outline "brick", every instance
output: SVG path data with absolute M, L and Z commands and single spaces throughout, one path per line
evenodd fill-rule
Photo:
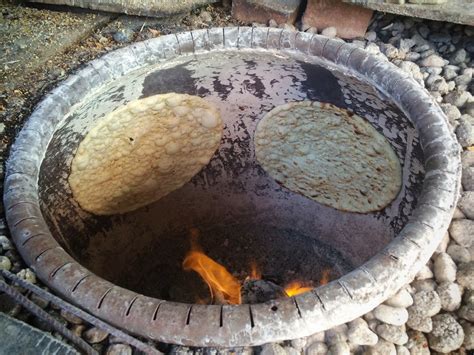
M 303 16 L 303 28 L 315 27 L 321 30 L 328 27 L 336 27 L 337 31 L 337 36 L 342 38 L 349 39 L 359 37 L 363 37 L 366 31 L 372 16 L 372 10 L 367 9 L 357 6 L 345 3 L 340 0 L 309 0 Z
M 240 21 L 246 23 L 250 23 L 254 22 L 267 24 L 270 19 L 274 19 L 278 24 L 287 23 L 292 24 L 295 22 L 301 2 L 301 0 L 265 0 L 261 1 L 255 0 L 233 0 L 232 5 L 232 16 Z

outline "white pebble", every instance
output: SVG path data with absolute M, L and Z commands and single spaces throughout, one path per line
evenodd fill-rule
M 451 257 L 446 253 L 439 253 L 434 259 L 434 274 L 437 282 L 452 282 L 456 280 L 456 271 L 457 269 L 455 264 Z
M 408 318 L 408 311 L 404 308 L 387 306 L 382 304 L 373 310 L 375 318 L 385 323 L 395 325 L 401 325 L 405 324 Z
M 407 308 L 413 304 L 413 299 L 409 292 L 404 288 L 403 288 L 396 294 L 384 302 L 387 305 L 395 307 Z

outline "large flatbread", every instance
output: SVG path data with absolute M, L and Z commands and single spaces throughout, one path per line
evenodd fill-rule
M 69 183 L 75 199 L 83 209 L 95 214 L 106 215 L 128 212 L 153 202 L 184 185 L 210 161 L 219 144 L 222 133 L 222 121 L 216 108 L 200 97 L 183 94 L 170 93 L 136 100 L 110 113 L 100 120 L 88 133 L 80 144 L 72 162 Z
M 401 168 L 399 160 L 386 139 L 369 122 L 350 112 L 329 104 L 307 101 L 289 103 L 277 107 L 264 116 L 257 126 L 255 137 L 255 148 L 257 160 L 268 174 L 288 189 L 297 192 L 322 204 L 345 211 L 365 213 L 382 209 L 396 197 L 401 187 Z

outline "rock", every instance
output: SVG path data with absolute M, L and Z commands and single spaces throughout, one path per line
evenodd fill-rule
M 270 19 L 268 22 L 268 26 L 274 28 L 278 27 L 278 23 L 273 19 Z
M 448 353 L 460 348 L 464 340 L 464 332 L 461 326 L 451 314 L 437 314 L 433 319 L 433 330 L 428 335 L 429 344 L 431 349 L 443 353 Z
M 456 207 L 453 214 L 453 219 L 465 219 L 466 217 L 458 207 Z
M 267 23 L 271 19 L 275 20 L 278 24 L 287 23 L 291 24 L 295 22 L 301 4 L 301 0 L 276 0 L 263 2 L 255 0 L 232 0 L 232 16 L 237 19 L 245 23 L 250 23 L 254 22 L 261 23 Z
M 366 347 L 366 352 L 365 350 L 364 355 L 396 355 L 396 349 L 394 344 L 385 340 L 381 339 L 380 339 L 376 345 Z
M 450 282 L 442 282 L 437 288 L 437 292 L 439 296 L 441 304 L 441 308 L 446 311 L 451 312 L 459 308 L 461 303 L 462 293 L 461 289 L 458 284 Z
M 347 324 L 341 324 L 341 325 L 334 327 L 330 329 L 325 332 L 325 340 L 328 345 L 331 345 L 337 342 L 346 342 L 347 340 L 347 336 L 348 328 Z
M 465 91 L 458 90 L 454 90 L 446 95 L 444 98 L 444 102 L 449 103 L 459 108 L 461 108 L 467 101 L 469 97 L 469 94 Z
M 443 237 L 441 241 L 436 250 L 436 253 L 440 253 L 445 252 L 450 241 L 450 237 L 448 232 L 446 232 Z
M 464 62 L 465 62 L 467 55 L 466 50 L 462 48 L 452 54 L 449 60 L 451 64 L 456 65 L 458 65 Z
M 410 355 L 410 351 L 405 346 L 401 346 L 400 345 L 396 346 L 396 349 L 397 355 Z
M 439 56 L 435 54 L 432 54 L 424 58 L 420 61 L 419 65 L 425 67 L 443 67 L 445 64 L 443 59 Z M 423 53 L 422 56 L 423 58 Z
M 291 346 L 297 350 L 302 351 L 306 346 L 307 342 L 307 338 L 298 338 L 300 339 L 295 339 L 290 341 Z
M 376 319 L 388 324 L 395 325 L 401 325 L 405 324 L 408 318 L 408 313 L 405 308 L 393 307 L 382 304 L 375 308 L 373 312 Z
M 419 53 L 415 52 L 408 52 L 405 56 L 405 60 L 409 61 L 414 62 L 420 59 L 421 55 Z
M 71 328 L 72 331 L 76 336 L 81 337 L 82 337 L 83 332 L 85 331 L 86 327 L 86 326 L 82 324 L 80 325 L 73 325 Z
M 12 266 L 10 259 L 6 256 L 0 256 L 0 269 L 1 269 L 5 270 L 10 271 Z
M 113 344 L 108 346 L 105 352 L 105 355 L 132 355 L 132 349 L 129 345 L 125 344 Z
M 381 47 L 381 51 L 387 58 L 391 59 L 394 59 L 399 57 L 399 52 L 397 48 L 391 44 L 387 43 L 389 44 L 381 44 L 380 49 Z
M 134 37 L 134 31 L 128 28 L 124 28 L 116 31 L 113 35 L 113 39 L 118 43 L 128 43 L 133 41 Z
M 349 328 L 347 333 L 349 342 L 353 344 L 360 345 L 375 345 L 378 341 L 378 336 L 373 332 L 369 328 L 366 322 L 361 318 L 357 318 L 357 319 L 349 323 Z
M 424 280 L 416 280 L 411 283 L 411 285 L 414 289 L 416 292 L 425 291 L 431 291 L 435 290 L 437 285 L 434 279 L 426 279 Z
M 286 353 L 286 355 L 301 355 L 301 351 L 299 351 L 294 348 L 290 346 L 285 346 L 284 349 Z
M 43 309 L 47 307 L 49 305 L 49 301 L 33 293 L 31 293 L 30 297 L 29 295 L 30 300 Z
M 332 38 L 336 37 L 337 33 L 337 31 L 336 27 L 328 27 L 324 29 L 323 29 L 321 33 L 323 35 L 327 37 Z
M 12 250 L 13 248 L 11 241 L 5 236 L 4 235 L 0 235 L 0 247 L 5 251 Z
M 463 74 L 454 78 L 454 82 L 455 82 L 457 87 L 466 87 L 471 83 L 472 79 L 472 72 L 464 74 Z
M 462 168 L 465 169 L 469 167 L 474 167 L 474 151 L 463 151 L 461 155 Z
M 443 75 L 445 79 L 449 81 L 450 80 L 451 80 L 458 76 L 457 72 L 459 71 L 459 67 L 451 65 L 448 65 L 443 68 Z
M 461 323 L 465 336 L 464 335 L 463 347 L 467 350 L 474 350 L 474 326 L 472 323 L 463 321 Z
M 202 22 L 206 24 L 208 24 L 212 23 L 213 19 L 211 14 L 207 11 L 203 10 L 200 11 L 199 17 Z
M 318 1 L 308 1 L 302 20 L 305 27 L 314 27 L 319 28 L 336 27 L 338 36 L 347 39 L 351 39 L 364 36 L 372 16 L 372 10 L 339 1 L 324 2 Z M 347 21 L 340 21 L 340 19 L 351 19 Z
M 465 107 L 464 108 L 466 113 L 472 116 L 474 116 L 474 101 L 468 101 L 465 105 Z
M 461 306 L 457 313 L 460 318 L 467 320 L 471 322 L 474 322 L 474 304 L 469 304 Z
M 469 120 L 470 116 L 466 115 L 462 115 L 460 119 L 459 120 L 459 124 L 455 131 L 458 140 L 462 147 L 466 148 L 470 146 L 474 145 L 474 130 L 473 126 Z
M 350 349 L 349 345 L 345 342 L 344 341 L 340 341 L 333 344 L 329 347 L 328 355 L 350 355 Z
M 324 342 L 325 340 L 325 332 L 323 331 L 311 335 L 307 337 L 307 343 L 309 344 L 317 342 Z
M 470 191 L 474 191 L 474 167 L 469 167 L 462 170 L 462 185 L 465 190 Z
M 436 91 L 443 95 L 447 93 L 448 93 L 449 89 L 448 85 L 444 78 L 438 75 L 436 75 L 436 79 L 434 79 L 429 87 L 429 90 L 432 91 Z
M 103 341 L 107 338 L 109 334 L 107 332 L 95 327 L 89 329 L 83 333 L 83 338 L 88 342 L 92 344 L 94 344 L 99 343 Z
M 444 103 L 446 104 L 441 104 L 440 106 L 448 118 L 448 119 L 452 126 L 453 124 L 453 123 L 461 117 L 461 113 L 457 107 L 451 104 L 448 104 Z
M 430 332 L 432 329 L 432 321 L 430 317 L 424 316 L 417 311 L 417 310 L 410 307 L 408 310 L 409 316 L 407 322 L 407 327 L 408 325 L 411 329 L 423 332 Z
M 318 29 L 315 27 L 309 27 L 305 32 L 313 34 L 317 34 L 318 33 Z
M 408 335 L 409 339 L 406 345 L 406 347 L 410 350 L 410 354 L 413 355 L 430 355 L 430 352 L 428 342 L 424 334 L 420 331 L 409 330 Z
M 449 233 L 452 238 L 456 241 L 456 243 L 467 248 L 471 246 L 473 240 L 474 230 L 474 221 L 466 219 L 459 220 L 452 221 L 452 222 L 449 228 Z
M 470 261 L 471 261 L 470 251 L 466 248 L 455 244 L 451 244 L 448 248 L 447 251 L 448 255 L 450 255 L 454 262 L 457 263 L 466 263 Z
M 429 279 L 433 278 L 433 274 L 430 268 L 426 265 L 424 266 L 423 266 L 421 270 L 416 274 L 415 279 L 418 280 L 422 280 Z
M 410 308 L 418 314 L 423 317 L 431 317 L 438 313 L 441 309 L 441 301 L 436 291 L 421 291 L 416 293 L 413 297 L 414 303 Z
M 60 313 L 61 317 L 68 321 L 70 323 L 78 325 L 83 323 L 83 320 L 79 317 L 75 315 L 64 310 L 61 310 Z
M 468 263 L 463 263 L 459 265 L 459 268 L 457 274 L 457 282 L 462 286 L 468 289 L 474 289 L 474 261 L 472 261 Z
M 434 257 L 434 272 L 435 278 L 438 283 L 447 281 L 452 282 L 456 280 L 456 266 L 454 262 L 451 258 L 447 253 L 440 253 Z
M 17 276 L 22 279 L 26 281 L 26 282 L 33 283 L 33 284 L 36 283 L 36 276 L 31 269 L 27 268 L 19 271 L 16 275 Z
M 375 31 L 367 31 L 364 36 L 364 38 L 368 40 L 369 42 L 373 42 L 377 39 L 377 35 Z
M 326 355 L 328 351 L 328 349 L 325 343 L 321 342 L 314 342 L 316 343 L 312 343 L 306 350 L 305 354 L 310 355 Z
M 296 31 L 296 29 L 294 25 L 285 23 L 283 23 L 278 26 L 278 28 L 279 28 L 291 31 Z
M 368 43 L 366 47 L 365 46 L 365 50 L 371 54 L 372 54 L 376 55 L 380 53 L 380 50 L 379 46 L 375 43 Z
M 407 288 L 403 288 L 399 291 L 393 296 L 388 299 L 384 302 L 387 305 L 394 307 L 406 308 L 412 305 L 413 303 L 413 299 L 409 292 L 405 289 Z
M 397 345 L 404 345 L 408 340 L 408 335 L 407 337 L 405 326 L 395 326 L 387 324 L 382 324 L 377 327 L 377 334 L 384 339 Z

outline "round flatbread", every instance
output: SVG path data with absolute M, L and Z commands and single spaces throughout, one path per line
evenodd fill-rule
M 216 108 L 200 97 L 183 94 L 171 93 L 133 101 L 103 117 L 88 133 L 80 144 L 72 162 L 69 182 L 74 197 L 83 209 L 95 214 L 106 215 L 129 212 L 159 199 L 182 186 L 208 164 L 219 144 L 222 133 L 222 121 Z
M 290 103 L 277 107 L 264 116 L 257 126 L 255 137 L 256 158 L 267 173 L 287 188 L 328 206 L 345 211 L 364 213 L 379 210 L 385 207 L 396 197 L 401 187 L 401 167 L 398 159 L 385 137 L 381 134 L 364 119 L 348 111 L 329 104 L 308 101 Z

